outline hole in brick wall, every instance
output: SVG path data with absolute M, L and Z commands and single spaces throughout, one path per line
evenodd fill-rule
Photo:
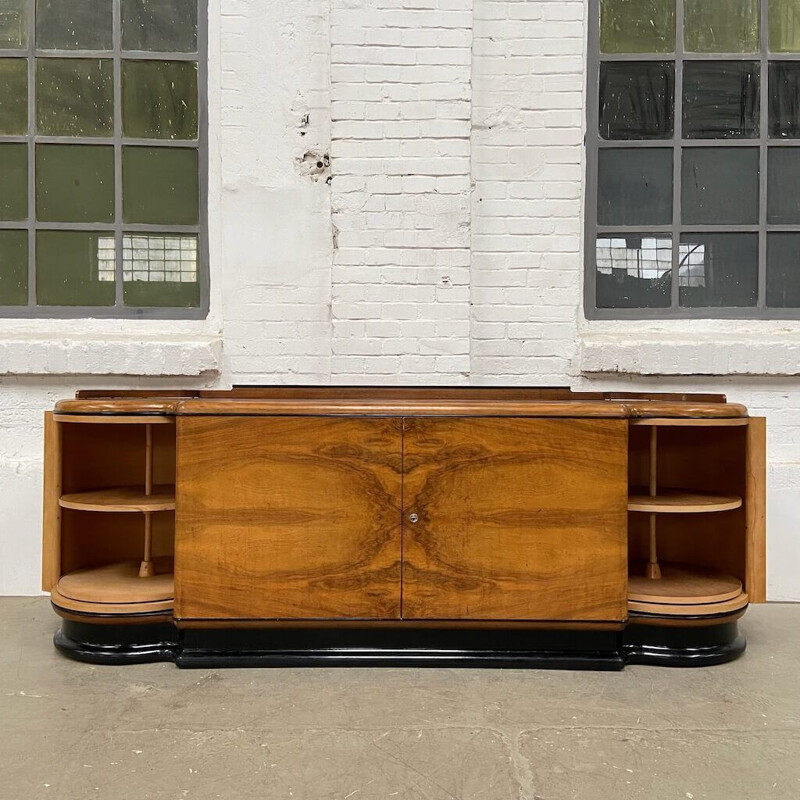
M 307 151 L 301 156 L 295 159 L 296 167 L 297 171 L 301 176 L 308 177 L 314 182 L 318 181 L 322 177 L 327 178 L 330 166 L 330 159 L 329 154 L 315 151 Z

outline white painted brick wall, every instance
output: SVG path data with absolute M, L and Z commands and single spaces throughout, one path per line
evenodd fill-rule
M 210 215 L 221 215 L 220 240 L 211 255 L 218 266 L 211 278 L 224 281 L 223 313 L 228 374 L 241 384 L 263 382 L 265 374 L 278 383 L 327 382 L 331 369 L 331 332 L 330 319 L 332 238 L 327 170 L 315 167 L 330 151 L 329 20 L 327 4 L 297 0 L 223 0 L 219 20 L 219 95 L 210 94 L 211 114 L 218 113 L 218 165 L 221 173 L 218 199 L 210 201 Z
M 472 203 L 471 335 L 473 384 L 526 384 L 535 373 L 537 383 L 563 385 L 576 349 L 576 311 L 580 302 L 581 283 L 582 129 L 584 86 L 584 0 L 475 0 L 473 31 L 472 175 L 474 183 Z
M 337 382 L 466 383 L 469 374 L 470 176 L 470 89 L 472 0 L 331 0 L 332 215 L 336 239 L 332 280 L 332 371 Z

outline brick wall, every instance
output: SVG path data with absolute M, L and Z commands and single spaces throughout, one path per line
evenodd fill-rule
M 470 175 L 470 95 L 472 0 L 331 0 L 332 216 L 335 240 L 332 280 L 332 371 L 337 381 L 354 383 L 370 381 L 460 383 L 469 380 Z
M 576 310 L 580 304 L 581 281 L 582 129 L 584 82 L 584 0 L 540 0 L 534 3 L 517 0 L 475 0 L 473 35 L 472 175 L 475 187 L 472 202 L 471 338 L 473 383 L 528 383 L 533 372 L 539 384 L 563 384 L 576 348 Z

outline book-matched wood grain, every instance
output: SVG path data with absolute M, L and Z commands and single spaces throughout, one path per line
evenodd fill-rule
M 404 442 L 404 512 L 403 617 L 409 619 L 624 620 L 627 616 L 627 422 L 623 420 L 441 419 L 405 419 Z
M 397 618 L 400 614 L 400 525 L 402 422 L 396 419 L 256 418 L 180 418 L 178 426 L 176 577 L 176 618 Z

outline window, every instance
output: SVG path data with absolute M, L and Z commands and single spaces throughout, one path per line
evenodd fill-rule
M 800 318 L 800 13 L 797 0 L 590 0 L 590 55 L 588 96 L 585 308 L 588 318 L 703 317 Z
M 81 316 L 194 318 L 206 316 L 208 298 L 205 216 L 205 15 L 202 0 L 0 0 L 0 316 Z

